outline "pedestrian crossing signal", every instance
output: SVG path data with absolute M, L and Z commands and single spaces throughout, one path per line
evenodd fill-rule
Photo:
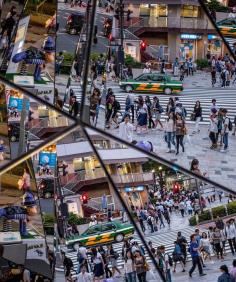
M 141 41 L 140 46 L 141 47 L 141 51 L 145 51 L 147 46 L 147 45 L 145 41 Z
M 87 194 L 83 194 L 81 197 L 81 199 L 83 204 L 87 204 L 88 202 L 88 195 Z

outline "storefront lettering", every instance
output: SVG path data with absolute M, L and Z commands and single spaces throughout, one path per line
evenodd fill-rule
M 28 245 L 27 250 L 38 249 L 39 248 L 43 248 L 44 245 L 41 243 L 42 244 Z

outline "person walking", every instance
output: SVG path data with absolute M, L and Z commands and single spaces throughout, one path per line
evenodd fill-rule
M 200 120 L 201 122 L 202 116 L 202 109 L 200 101 L 198 101 L 200 100 L 196 101 L 193 111 L 193 119 L 195 122 L 195 128 L 193 132 L 194 135 L 194 133 L 198 133 L 200 132 L 199 125 Z
M 71 273 L 71 269 L 73 269 L 73 263 L 71 259 L 65 255 L 65 252 L 61 252 L 61 253 L 63 264 L 65 271 L 65 276 L 67 280 L 65 281 L 71 282 L 73 281 Z
M 91 274 L 87 272 L 87 270 L 85 266 L 83 266 L 81 267 L 81 271 L 77 276 L 77 280 L 75 281 L 80 282 L 92 282 L 93 280 Z
M 143 99 L 141 95 L 139 98 L 138 107 L 138 109 L 137 114 L 138 112 L 137 123 L 136 130 L 137 132 L 139 127 L 140 129 L 140 133 L 144 131 L 141 131 L 144 129 L 145 131 L 143 132 L 147 132 L 148 128 L 147 130 L 148 111 L 148 108 Z
M 133 130 L 134 130 L 133 126 L 130 122 L 130 116 L 127 114 L 124 119 L 124 121 L 120 123 L 119 128 L 119 136 L 121 139 L 130 143 L 133 141 Z
M 184 259 L 183 261 L 184 265 L 186 264 L 187 254 L 187 249 L 188 243 L 186 239 L 182 234 L 180 231 L 177 234 L 177 240 L 176 240 L 180 246 L 181 248 L 181 250 L 183 254 Z
M 203 271 L 202 265 L 200 259 L 199 250 L 199 246 L 197 242 L 195 234 L 192 234 L 190 237 L 191 242 L 190 243 L 189 251 L 191 255 L 192 259 L 192 266 L 190 270 L 189 271 L 189 276 L 192 277 L 192 273 L 193 273 L 197 265 L 198 267 L 198 268 L 200 276 L 202 276 L 206 275 Z
M 216 68 L 214 67 L 212 67 L 211 74 L 212 87 L 214 87 L 216 83 Z
M 212 236 L 213 241 L 217 256 L 218 259 L 222 258 L 221 259 L 223 260 L 224 259 L 223 256 L 223 250 L 222 241 L 223 237 L 221 232 L 220 231 L 216 226 L 213 230 L 214 230 Z
M 158 124 L 162 127 L 160 128 L 163 129 L 163 125 L 161 121 L 161 115 L 163 112 L 164 111 L 161 105 L 160 104 L 159 99 L 156 97 L 154 97 L 153 100 L 153 113 L 155 116 L 155 128 L 157 128 Z
M 131 92 L 127 95 L 126 100 L 125 114 L 124 116 L 130 112 L 131 110 L 132 119 L 132 123 L 134 123 L 134 107 L 135 95 Z
M 186 131 L 185 122 L 182 117 L 178 112 L 176 115 L 176 124 L 175 122 L 176 130 L 176 155 L 180 154 L 179 153 L 179 144 L 182 148 L 182 152 L 184 152 L 185 151 L 183 143 L 184 136 L 186 133 Z
M 152 103 L 149 96 L 146 96 L 145 99 L 145 104 L 147 105 L 148 111 L 148 125 L 149 123 L 148 127 L 149 129 L 154 128 L 155 128 L 155 123 L 154 123 L 152 114 L 153 110 Z
M 230 129 L 230 124 L 231 122 L 228 116 L 227 115 L 227 111 L 228 113 L 227 109 L 222 109 L 223 121 L 223 127 L 221 133 L 221 134 L 223 138 L 224 149 L 223 147 L 221 150 L 221 152 L 226 152 L 228 148 L 228 137 Z
M 135 253 L 134 264 L 136 271 L 139 282 L 147 282 L 146 277 L 146 273 L 148 270 L 148 266 L 145 257 L 142 255 L 140 250 L 136 250 Z
M 201 254 L 202 252 L 202 255 L 203 263 L 208 257 L 211 261 L 211 245 L 208 237 L 206 233 L 207 232 L 203 232 L 201 237 L 200 240 L 200 245 L 199 243 Z
M 218 278 L 217 282 L 235 282 L 234 278 L 231 276 L 228 270 L 228 267 L 225 265 L 221 265 L 220 268 L 220 270 L 222 273 Z
M 94 265 L 94 269 L 93 270 L 94 274 L 94 278 L 95 280 L 98 279 L 104 278 L 104 263 L 102 257 L 102 255 L 98 252 L 96 248 L 92 248 L 91 250 L 92 254 L 92 261 Z
M 119 254 L 115 251 L 112 245 L 109 245 L 108 248 L 108 256 L 110 260 L 112 269 L 112 277 L 114 277 L 115 273 L 116 272 L 118 272 L 120 276 L 121 274 L 121 273 L 119 269 L 118 270 L 117 259 L 119 258 Z
M 125 259 L 124 270 L 125 268 L 125 276 L 127 280 L 127 282 L 136 282 L 136 273 L 135 269 L 134 258 L 131 252 L 132 251 L 128 251 L 126 254 Z
M 233 266 L 230 271 L 230 275 L 234 278 L 234 282 L 236 281 L 236 259 L 234 259 L 232 265 Z
M 172 282 L 171 272 L 170 267 L 171 266 L 169 260 L 169 256 L 165 251 L 165 245 L 164 247 L 163 245 L 159 247 L 160 254 L 160 258 L 162 259 L 164 275 L 165 275 L 166 279 L 167 282 Z
M 212 109 L 210 117 L 209 132 L 209 137 L 211 141 L 212 144 L 211 145 L 210 149 L 217 149 L 217 140 L 218 126 L 218 122 L 217 113 L 216 109 Z
M 225 234 L 229 244 L 231 252 L 234 255 L 236 252 L 236 230 L 235 225 L 233 220 L 228 220 L 226 223 L 226 225 L 224 229 Z
M 175 246 L 174 250 L 172 254 L 173 255 L 174 267 L 173 272 L 176 272 L 176 267 L 178 262 L 180 262 L 180 263 L 182 267 L 182 272 L 185 272 L 184 255 L 183 255 L 181 247 L 179 243 L 177 242 L 179 241 L 176 241 L 174 242 Z
M 79 112 L 79 104 L 77 100 L 76 96 L 72 96 L 71 98 L 71 102 L 69 107 L 69 111 L 70 115 L 71 115 L 76 118 Z
M 175 142 L 175 130 L 176 132 L 175 123 L 175 116 L 173 112 L 170 112 L 167 119 L 166 118 L 165 129 L 165 139 L 168 145 L 168 149 L 167 153 L 171 153 L 171 145 L 172 143 L 174 147 L 176 145 Z

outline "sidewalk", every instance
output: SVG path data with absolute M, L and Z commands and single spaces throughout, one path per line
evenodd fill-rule
M 206 89 L 207 88 L 211 88 L 212 90 L 211 78 L 211 74 L 210 72 L 206 72 L 199 70 L 196 71 L 193 76 L 189 76 L 184 78 L 183 85 L 184 83 L 184 90 L 190 89 L 192 88 L 196 89 L 197 88 L 202 88 Z M 143 69 L 132 69 L 134 78 L 142 74 Z M 173 77 L 171 70 L 167 70 L 167 74 L 172 76 L 173 78 L 174 79 L 179 80 L 179 76 L 177 77 Z M 236 82 L 233 86 L 232 84 L 227 88 L 231 88 L 236 89 Z M 219 88 L 218 82 L 217 84 L 216 82 L 215 88 Z M 152 72 L 156 72 L 158 71 L 154 71 Z
M 133 140 L 141 141 L 145 140 L 150 141 L 153 143 L 155 153 L 164 158 L 175 164 L 175 163 L 184 167 L 189 170 L 191 162 L 195 157 L 199 160 L 200 164 L 200 168 L 202 172 L 207 172 L 207 176 L 212 180 L 229 188 L 235 189 L 236 171 L 236 153 L 234 149 L 236 146 L 236 137 L 229 134 L 229 148 L 227 152 L 223 153 L 220 152 L 219 149 L 215 150 L 210 150 L 210 141 L 208 135 L 208 127 L 204 125 L 200 125 L 201 133 L 192 135 L 193 128 L 194 130 L 194 125 L 188 124 L 189 139 L 185 137 L 185 151 L 183 154 L 180 148 L 180 154 L 177 156 L 173 153 L 167 153 L 167 145 L 164 139 L 164 131 L 158 130 L 150 130 L 145 134 L 139 134 L 134 131 Z M 117 137 L 119 133 L 119 129 L 111 129 L 107 131 Z

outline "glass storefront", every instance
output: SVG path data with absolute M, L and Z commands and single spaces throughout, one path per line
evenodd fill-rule
M 220 39 L 220 38 L 215 35 L 213 35 L 209 34 L 208 37 L 207 48 L 207 52 L 208 52 L 212 55 L 214 55 L 218 57 L 219 56 L 221 56 L 222 50 L 222 43 Z
M 195 60 L 195 56 L 196 42 L 197 41 L 193 40 L 182 39 L 180 44 L 179 55 L 179 60 L 182 61 L 186 60 L 188 58 L 193 58 L 191 59 Z

